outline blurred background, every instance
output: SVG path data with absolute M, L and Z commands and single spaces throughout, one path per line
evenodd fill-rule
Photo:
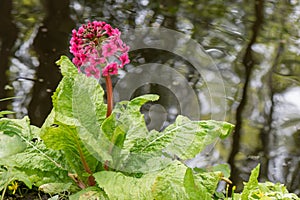
M 69 40 L 73 29 L 90 20 L 103 20 L 125 32 L 129 29 L 147 27 L 164 27 L 184 33 L 201 44 L 205 52 L 212 57 L 224 81 L 226 93 L 226 120 L 236 125 L 235 133 L 224 141 L 218 141 L 212 150 L 207 152 L 211 158 L 205 163 L 210 166 L 214 162 L 228 162 L 231 166 L 232 172 L 231 179 L 240 190 L 243 181 L 248 180 L 251 169 L 261 162 L 261 181 L 267 180 L 284 183 L 290 191 L 300 195 L 300 43 L 300 0 L 294 0 L 186 0 L 167 0 L 161 1 L 139 0 L 0 0 L 0 99 L 11 97 L 17 98 L 0 102 L 0 109 L 16 111 L 9 117 L 20 118 L 28 114 L 33 125 L 41 126 L 52 107 L 51 97 L 62 77 L 55 63 L 62 54 L 72 58 L 69 52 Z M 192 65 L 182 58 L 169 52 L 150 49 L 143 49 L 130 52 L 131 63 L 124 71 L 134 68 L 144 63 L 164 63 L 184 76 L 198 98 L 200 107 L 201 119 L 208 119 L 210 115 L 205 103 L 208 98 L 202 91 L 206 88 L 202 77 Z M 169 89 L 158 84 L 145 83 L 145 85 L 137 89 L 132 97 L 145 93 L 158 93 L 162 98 L 153 105 L 144 105 L 145 119 L 154 118 L 148 122 L 148 128 L 160 130 L 173 121 L 180 112 L 178 99 Z M 155 112 L 157 117 L 162 117 L 163 123 L 155 122 Z M 123 76 L 113 78 L 115 83 Z

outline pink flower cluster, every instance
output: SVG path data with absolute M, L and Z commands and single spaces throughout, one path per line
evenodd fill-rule
M 102 76 L 105 76 L 118 74 L 118 69 L 123 67 L 130 62 L 128 55 L 129 48 L 120 38 L 121 32 L 116 28 L 112 28 L 111 25 L 101 21 L 94 21 L 82 25 L 78 30 L 78 31 L 74 29 L 72 32 L 72 37 L 70 41 L 70 52 L 74 55 L 73 62 L 78 68 L 79 73 L 80 72 L 84 71 L 88 77 L 93 76 L 98 79 L 100 78 L 100 71 L 102 68 Z

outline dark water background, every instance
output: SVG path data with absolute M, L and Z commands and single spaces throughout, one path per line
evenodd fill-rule
M 219 142 L 215 147 L 216 151 L 208 152 L 221 162 L 229 162 L 232 167 L 232 180 L 240 188 L 242 181 L 247 180 L 251 169 L 261 162 L 261 181 L 267 180 L 284 183 L 290 191 L 300 194 L 300 46 L 300 1 L 296 0 L 200 0 L 196 1 L 182 0 L 166 0 L 162 1 L 136 0 L 99 1 L 89 0 L 0 0 L 0 98 L 16 96 L 21 98 L 0 102 L 0 110 L 10 109 L 16 112 L 15 118 L 20 118 L 28 114 L 32 123 L 40 127 L 51 108 L 51 96 L 61 78 L 61 74 L 54 63 L 63 54 L 71 56 L 68 51 L 71 30 L 88 20 L 104 20 L 123 31 L 128 29 L 149 26 L 164 27 L 185 33 L 198 42 L 213 59 L 221 73 L 226 85 L 226 103 L 227 111 L 226 120 L 236 125 L 235 133 L 224 142 Z M 201 84 L 201 79 L 188 67 L 188 63 L 167 52 L 149 50 L 131 52 L 130 57 L 133 63 L 145 62 L 164 63 L 175 60 L 170 66 L 176 68 L 176 63 L 180 62 L 186 68 L 177 67 L 199 94 L 199 102 L 205 101 L 197 85 Z M 163 97 L 159 103 L 165 106 L 169 104 L 177 106 L 178 102 L 170 100 L 175 97 L 167 88 L 154 84 L 146 84 L 135 93 L 158 93 Z M 172 122 L 172 112 L 165 118 Z

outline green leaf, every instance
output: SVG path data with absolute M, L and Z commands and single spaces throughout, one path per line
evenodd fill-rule
M 162 132 L 158 132 L 153 130 L 145 136 L 145 133 L 141 134 L 132 141 L 133 145 L 127 146 L 124 145 L 124 148 L 131 153 L 127 161 L 127 165 L 122 166 L 131 172 L 134 168 L 141 170 L 139 167 L 145 166 L 144 162 L 149 166 L 148 170 L 152 170 L 153 164 L 150 163 L 155 163 L 155 170 L 165 166 L 170 162 L 167 158 L 185 160 L 193 158 L 203 150 L 208 145 L 214 142 L 218 138 L 225 138 L 232 130 L 234 125 L 224 122 L 220 122 L 211 120 L 209 121 L 192 121 L 187 118 L 182 116 L 178 116 L 174 124 L 170 125 Z M 141 129 L 135 129 L 134 133 Z
M 74 119 L 73 112 L 73 108 L 72 104 L 73 100 L 73 90 L 74 78 L 72 77 L 64 77 L 61 81 L 52 97 L 53 101 L 53 105 L 54 115 L 53 117 L 54 121 L 58 121 L 69 125 L 74 125 L 78 124 L 78 123 L 75 117 Z
M 201 199 L 201 192 L 197 186 L 195 182 L 192 169 L 188 168 L 190 169 L 187 169 L 184 178 L 184 186 L 187 193 L 190 199 L 191 200 L 196 200 Z
M 144 119 L 144 116 L 140 113 L 140 109 L 143 104 L 149 101 L 154 101 L 158 100 L 159 96 L 158 95 L 148 94 L 149 95 L 145 95 L 135 98 L 126 104 L 124 103 L 126 102 L 121 102 L 120 106 L 116 108 L 117 109 L 113 111 L 116 115 L 120 115 L 119 116 L 117 121 L 118 125 L 122 124 L 122 130 L 123 128 L 126 133 L 126 139 L 124 142 L 123 148 L 126 149 L 130 149 L 134 146 L 135 142 L 141 138 L 145 138 L 147 136 L 148 132 Z M 125 110 L 124 108 L 125 105 Z
M 216 171 L 214 172 L 218 171 L 222 173 L 222 177 L 229 178 L 230 176 L 230 165 L 228 164 L 219 164 L 217 165 L 216 165 L 212 167 L 212 171 Z
M 17 180 L 23 182 L 27 187 L 31 189 L 33 184 L 33 182 L 31 181 L 26 173 L 18 170 L 12 169 L 8 169 L 10 170 L 0 170 L 0 191 L 1 191 L 6 187 L 13 181 Z
M 124 200 L 135 199 L 143 199 L 147 200 L 160 199 L 160 200 L 177 199 L 187 200 L 192 199 L 204 199 L 210 200 L 218 184 L 220 176 L 220 172 L 200 173 L 194 173 L 193 170 L 187 167 L 183 164 L 177 161 L 173 161 L 173 163 L 167 166 L 165 169 L 158 171 L 145 174 L 140 177 L 131 177 L 119 172 L 105 171 L 95 173 L 94 176 L 99 187 L 104 190 L 104 191 L 110 199 L 120 199 Z
M 119 172 L 107 171 L 102 171 L 94 174 L 95 179 L 99 187 L 104 190 L 108 197 L 115 200 L 120 199 L 125 200 L 134 199 L 145 200 L 149 199 L 153 200 L 154 199 L 152 195 L 151 188 L 155 180 L 155 174 L 145 175 L 140 178 L 136 178 L 127 176 Z
M 68 130 L 73 129 L 73 134 L 77 137 L 76 141 L 80 141 L 88 150 L 90 155 L 92 155 L 99 160 L 111 160 L 111 156 L 108 154 L 109 142 L 102 134 L 100 127 L 106 116 L 106 106 L 103 99 L 104 92 L 96 79 L 86 77 L 84 74 L 79 74 L 75 67 L 67 57 L 64 56 L 56 63 L 61 65 L 61 69 L 64 76 L 52 98 L 53 98 L 53 110 L 43 126 L 42 131 L 42 137 L 48 134 L 47 131 L 51 130 L 51 126 L 59 123 L 65 127 L 70 126 Z M 47 143 L 51 143 L 51 137 L 47 137 Z M 77 146 L 78 142 L 72 145 Z M 54 137 L 53 139 L 54 143 L 56 140 Z
M 198 154 L 208 145 L 214 142 L 218 138 L 224 138 L 230 134 L 234 126 L 225 122 L 220 122 L 211 120 L 205 121 L 192 121 L 187 118 L 188 117 L 178 116 L 174 124 L 166 128 L 161 137 L 162 145 L 165 146 L 163 150 L 173 157 L 178 157 L 183 160 L 192 159 Z
M 4 136 L 12 138 L 18 138 L 18 142 L 14 144 L 16 149 L 12 149 L 10 156 L 4 158 L 0 157 L 0 164 L 2 163 L 3 165 L 17 167 L 26 167 L 32 169 L 40 169 L 45 171 L 50 170 L 56 170 L 55 167 L 60 165 L 54 160 L 50 157 L 60 157 L 60 155 L 46 148 L 43 142 L 39 137 L 40 133 L 40 129 L 34 126 L 30 125 L 29 117 L 26 117 L 22 119 L 8 119 L 6 118 L 0 119 L 0 131 L 2 132 L 1 136 Z M 20 147 L 23 147 L 21 151 Z
M 140 110 L 141 106 L 150 101 L 155 101 L 159 99 L 159 96 L 155 94 L 148 94 L 144 95 L 137 97 L 133 99 L 129 102 L 129 107 L 131 111 L 135 111 L 136 112 Z
M 256 165 L 258 166 L 252 170 L 249 180 L 247 183 L 245 183 L 244 189 L 241 194 L 242 195 L 236 194 L 234 194 L 235 199 L 249 200 L 264 199 L 273 199 L 292 200 L 300 200 L 300 199 L 296 194 L 290 193 L 288 191 L 283 184 L 277 183 L 273 183 L 269 182 L 259 183 L 257 179 L 259 175 L 259 173 L 260 165 Z
M 99 187 L 103 189 L 110 199 L 122 199 L 126 200 L 133 199 L 142 199 L 146 200 L 161 199 L 187 199 L 187 196 L 184 190 L 183 185 L 183 180 L 186 168 L 183 164 L 176 162 L 171 165 L 163 170 L 162 171 L 145 174 L 139 178 L 127 176 L 119 172 L 106 171 L 98 172 L 94 176 Z
M 258 180 L 257 180 L 259 175 L 260 165 L 257 165 L 251 172 L 251 173 L 248 183 L 245 184 L 244 189 L 241 195 L 241 199 L 244 200 L 248 200 L 250 195 L 251 191 L 257 188 L 258 184 Z
M 7 135 L 8 135 L 12 136 L 17 135 L 25 141 L 26 140 L 31 141 L 33 138 L 34 137 L 38 136 L 33 134 L 36 133 L 32 131 L 34 128 L 34 126 L 30 126 L 30 122 L 28 117 L 24 117 L 23 119 L 17 119 L 1 118 L 0 121 L 0 131 Z
M 84 127 L 88 127 L 94 135 L 93 129 L 94 131 L 96 126 L 97 127 L 95 123 L 99 124 L 99 127 L 106 117 L 106 106 L 103 99 L 104 92 L 100 85 L 96 79 L 86 77 L 86 75 L 82 74 L 78 74 L 78 72 L 74 65 L 66 56 L 62 56 L 62 58 L 56 63 L 61 65 L 61 69 L 64 76 L 55 92 L 53 96 L 53 105 L 55 112 L 55 120 L 59 121 L 66 124 L 75 125 L 84 125 Z
M 0 111 L 0 118 L 1 118 L 5 115 L 12 114 L 16 113 L 12 111 L 3 110 L 5 111 Z
M 263 194 L 264 196 L 276 199 L 291 200 L 300 200 L 300 199 L 296 194 L 290 193 L 289 192 L 283 184 L 279 183 L 273 183 L 268 181 L 263 183 L 258 183 L 258 188 L 256 191 L 252 191 L 251 197 L 253 198 L 254 197 L 258 195 L 256 194 Z
M 86 163 L 92 172 L 97 168 L 99 160 L 111 160 L 111 157 L 108 153 L 108 142 L 102 135 L 100 127 L 106 116 L 106 105 L 104 104 L 103 97 L 104 93 L 98 82 L 92 78 L 88 78 L 83 74 L 79 74 L 75 67 L 67 57 L 64 56 L 56 63 L 61 65 L 61 69 L 64 76 L 53 96 L 53 109 L 43 126 L 41 136 L 47 146 L 56 150 L 63 150 L 65 156 L 69 167 L 68 168 L 76 171 L 81 178 L 86 175 L 83 165 Z
M 187 192 L 189 195 L 190 199 L 197 199 L 210 200 L 216 192 L 217 187 L 220 180 L 223 176 L 221 171 L 217 170 L 218 171 L 207 171 L 195 172 L 195 170 L 192 174 L 192 170 L 187 170 L 187 172 L 185 176 L 185 188 Z
M 28 145 L 35 135 L 33 131 L 35 127 L 34 126 L 30 126 L 30 123 L 28 117 L 26 117 L 21 120 L 17 119 L 0 118 L 0 158 L 3 158 L 7 156 L 13 155 L 17 153 L 21 152 L 26 149 L 27 145 Z
M 115 107 L 111 116 L 104 121 L 101 127 L 103 132 L 110 141 L 110 147 L 113 158 L 114 163 L 111 163 L 114 169 L 119 169 L 124 168 L 124 162 L 128 157 L 130 153 L 130 150 L 139 139 L 147 137 L 148 131 L 144 120 L 144 116 L 140 112 L 140 108 L 145 102 L 158 100 L 156 99 L 160 98 L 156 95 L 148 94 L 136 98 L 130 101 L 126 101 L 118 103 Z
M 2 133 L 4 132 L 0 132 L 0 158 L 4 158 L 11 155 L 21 152 L 25 149 L 27 145 L 26 144 L 20 137 L 16 135 L 12 136 L 9 136 L 5 134 Z
M 39 188 L 39 190 L 45 192 L 43 193 L 56 194 L 62 192 L 67 191 L 69 190 L 72 184 L 73 183 L 48 183 L 41 185 Z
M 46 148 L 42 141 L 40 140 L 39 135 L 40 129 L 30 125 L 29 119 L 26 117 L 23 119 L 10 119 L 4 118 L 0 119 L 0 131 L 2 136 L 13 138 L 19 138 L 17 143 L 14 143 L 15 147 L 15 150 L 11 150 L 9 156 L 4 157 L 0 157 L 0 166 L 5 166 L 0 173 L 1 178 L 0 185 L 0 190 L 12 181 L 17 180 L 25 183 L 30 189 L 34 183 L 34 185 L 38 186 L 45 183 L 54 182 L 67 182 L 72 180 L 67 175 L 67 171 L 63 169 L 59 162 L 60 155 Z M 18 149 L 21 144 L 23 144 L 22 149 Z M 22 143 L 20 144 L 19 145 L 20 139 Z
M 4 165 L 7 167 L 13 167 L 26 170 L 27 169 L 33 170 L 48 171 L 53 171 L 55 170 L 60 171 L 62 170 L 62 166 L 52 159 L 51 157 L 60 156 L 55 152 L 47 151 L 43 144 L 38 144 L 33 147 L 28 147 L 27 149 L 23 151 L 10 156 L 2 159 L 0 159 L 0 164 Z M 58 169 L 56 168 L 60 168 L 60 170 Z M 38 149 L 39 151 L 35 150 Z
M 105 193 L 100 188 L 96 187 L 89 187 L 85 189 L 84 189 L 77 193 L 70 196 L 69 197 L 70 200 L 103 200 L 109 200 L 109 199 Z
M 173 164 L 169 166 L 160 172 L 158 174 L 152 187 L 152 190 L 154 199 L 168 200 L 169 199 L 180 199 L 184 200 L 185 199 L 189 200 L 189 195 L 186 193 L 184 185 L 184 178 L 186 173 L 187 167 L 183 164 L 177 161 L 178 162 L 173 162 Z
M 99 160 L 111 160 L 111 156 L 109 154 L 109 150 L 110 142 L 106 136 L 101 130 L 101 126 L 103 122 L 106 118 L 106 106 L 103 99 L 104 92 L 99 84 L 95 79 L 89 78 L 81 74 L 75 78 L 73 86 L 73 95 L 71 103 L 73 107 L 72 111 L 73 113 L 73 117 L 78 121 L 77 127 L 79 136 L 82 141 L 91 153 Z
M 163 132 L 158 132 L 153 130 L 149 133 L 144 120 L 144 116 L 140 112 L 140 108 L 146 101 L 154 101 L 158 99 L 158 95 L 145 95 L 126 102 L 122 102 L 116 105 L 112 115 L 104 121 L 101 127 L 102 130 L 110 141 L 112 147 L 110 147 L 113 157 L 113 162 L 112 167 L 115 169 L 130 172 L 143 172 L 154 171 L 163 168 L 169 164 L 174 158 L 178 158 L 184 160 L 193 158 L 204 149 L 207 145 L 212 143 L 218 138 L 224 138 L 229 135 L 233 128 L 233 125 L 225 122 L 209 121 L 192 121 L 187 118 L 182 116 L 178 116 L 175 123 L 166 128 Z
M 73 76 L 78 74 L 78 71 L 76 67 L 70 60 L 67 56 L 61 56 L 60 60 L 56 61 L 56 64 L 59 65 L 60 65 L 61 72 L 63 76 Z
M 104 97 L 104 92 L 100 85 L 96 80 L 92 78 L 87 78 L 85 75 L 81 74 L 75 77 L 73 85 L 73 91 L 72 102 L 68 102 L 73 105 L 73 110 L 72 110 L 74 118 L 76 118 L 80 124 L 82 126 L 89 130 L 91 133 L 95 135 L 99 132 L 100 126 L 106 118 L 106 110 L 107 106 L 104 102 L 103 95 Z
M 207 172 L 220 172 L 222 177 L 227 178 L 231 177 L 230 176 L 230 165 L 228 164 L 216 164 L 218 165 L 211 166 L 204 168 L 196 168 L 198 167 L 193 168 L 193 170 L 200 173 Z
M 208 200 L 212 198 L 213 194 L 215 193 L 219 182 L 221 177 L 222 177 L 222 172 L 216 171 L 212 171 L 214 172 L 195 173 L 192 175 L 194 175 L 195 183 L 200 192 L 201 196 L 200 200 L 201 199 L 205 200 L 206 199 Z
M 74 126 L 66 125 L 58 122 L 56 127 L 46 127 L 42 136 L 41 136 L 45 143 L 47 147 L 49 147 L 55 150 L 61 150 L 64 152 L 64 156 L 69 166 L 69 169 L 75 170 L 75 171 L 82 180 L 86 172 L 82 162 L 83 158 L 93 172 L 97 166 L 98 161 L 91 155 L 84 145 L 80 139 L 78 135 L 77 128 Z

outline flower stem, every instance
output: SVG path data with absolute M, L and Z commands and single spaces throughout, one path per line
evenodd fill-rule
M 113 107 L 113 96 L 112 83 L 110 75 L 106 75 L 108 76 L 105 76 L 106 85 L 107 97 L 107 110 L 106 117 L 109 117 L 111 115 Z
M 113 96 L 112 83 L 110 75 L 106 75 L 108 76 L 105 76 L 106 85 L 107 99 L 107 110 L 106 117 L 109 117 L 111 115 L 113 107 Z M 106 160 L 104 164 L 104 168 L 107 172 L 109 169 L 108 164 L 110 163 Z

